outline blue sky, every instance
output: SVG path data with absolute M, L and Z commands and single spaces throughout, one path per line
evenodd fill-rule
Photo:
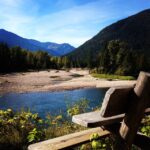
M 49 41 L 59 43 L 69 43 L 76 47 L 82 44 L 86 41 L 91 38 L 100 31 L 100 30 L 118 20 L 129 16 L 145 9 L 150 8 L 150 0 L 0 0 L 0 28 L 2 28 L 15 33 L 26 38 L 30 38 L 38 40 L 45 42 L 45 41 Z

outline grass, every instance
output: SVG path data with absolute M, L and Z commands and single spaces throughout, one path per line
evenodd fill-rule
M 104 79 L 113 80 L 117 80 L 115 79 L 122 80 L 135 80 L 135 77 L 131 76 L 122 76 L 118 75 L 106 74 L 102 74 L 92 73 L 91 75 L 96 78 Z

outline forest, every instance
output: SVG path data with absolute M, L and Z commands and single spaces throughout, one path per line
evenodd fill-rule
M 91 72 L 96 73 L 107 74 L 124 75 L 128 75 L 137 76 L 140 70 L 141 71 L 149 71 L 150 67 L 150 63 L 149 58 L 146 54 L 143 53 L 143 50 L 136 50 L 130 47 L 127 42 L 119 40 L 111 40 L 105 44 L 97 56 L 93 56 L 93 53 L 92 53 L 88 51 L 87 52 L 84 60 L 70 56 L 69 55 L 70 60 L 74 66 L 81 67 L 86 67 L 91 69 Z
M 83 44 L 79 46 L 76 50 L 69 54 L 68 55 L 68 56 L 72 62 L 77 65 L 81 67 L 84 67 L 95 68 L 94 70 L 99 73 L 109 74 L 124 75 L 138 75 L 140 69 L 141 70 L 146 71 L 150 71 L 150 35 L 150 9 L 146 9 L 136 14 L 115 22 L 114 23 L 107 26 L 94 36 Z
M 129 47 L 128 43 L 118 40 L 111 40 L 113 41 L 109 41 L 105 48 L 100 53 L 98 58 L 99 62 L 97 68 L 97 72 L 100 73 L 112 74 L 121 75 L 131 75 L 135 76 L 141 71 L 149 71 L 150 68 L 149 57 L 148 57 L 141 51 L 136 50 Z
M 31 70 L 36 70 L 47 69 L 52 68 L 59 69 L 63 67 L 69 67 L 69 63 L 67 57 L 53 57 L 48 54 L 48 53 L 41 50 L 33 52 L 23 49 L 20 47 L 14 47 L 10 48 L 6 45 L 8 44 L 0 43 L 0 72 L 2 73 L 7 72 L 22 71 Z
M 138 75 L 139 71 L 149 71 L 150 65 L 149 57 L 148 57 L 141 51 L 136 51 L 129 47 L 128 43 L 118 40 L 111 40 L 106 44 L 96 57 L 92 57 L 94 56 L 90 53 L 87 53 L 88 57 L 85 58 L 84 63 L 78 59 L 72 59 L 74 58 L 68 56 L 58 57 L 54 57 L 49 55 L 48 53 L 41 50 L 32 52 L 21 48 L 19 47 L 14 47 L 10 48 L 6 45 L 8 44 L 1 43 L 0 46 L 0 71 L 1 73 L 8 72 L 20 71 L 33 70 L 56 69 L 69 68 L 75 67 L 80 68 L 86 68 L 90 69 L 92 73 L 110 74 L 123 75 L 130 75 L 134 76 Z

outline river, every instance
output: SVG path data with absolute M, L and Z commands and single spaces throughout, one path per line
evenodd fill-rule
M 74 103 L 80 99 L 81 99 L 85 98 L 89 100 L 89 112 L 93 108 L 97 106 L 100 106 L 101 104 L 106 91 L 105 89 L 93 88 L 88 88 L 84 89 L 81 89 L 65 91 L 53 92 L 41 92 L 21 93 L 11 93 L 5 94 L 0 96 L 0 109 L 6 109 L 10 108 L 14 110 L 14 111 L 18 111 L 22 109 L 28 109 L 32 112 L 37 113 L 42 117 L 46 116 L 48 113 L 53 114 L 59 114 L 60 112 L 65 113 L 67 108 L 66 105 L 67 103 L 72 104 L 70 103 Z

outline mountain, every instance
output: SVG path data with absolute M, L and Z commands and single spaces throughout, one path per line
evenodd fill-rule
M 89 40 L 69 54 L 67 55 L 73 60 L 78 60 L 80 63 L 85 64 L 91 59 L 93 60 L 96 59 L 100 52 L 102 52 L 102 51 L 109 41 L 114 40 L 118 40 L 126 42 L 133 51 L 139 52 L 139 51 L 143 53 L 148 56 L 150 56 L 150 9 L 148 9 L 136 14 L 129 17 L 119 21 L 108 26 L 102 30 L 95 36 L 91 39 Z
M 60 44 L 49 42 L 42 42 L 35 40 L 31 39 L 27 39 L 19 36 L 13 33 L 7 31 L 3 29 L 0 29 L 0 42 L 7 43 L 9 47 L 17 46 L 21 46 L 19 47 L 33 51 L 42 50 L 47 51 L 50 55 L 55 56 L 61 56 L 66 54 L 74 50 L 74 47 L 66 43 Z

